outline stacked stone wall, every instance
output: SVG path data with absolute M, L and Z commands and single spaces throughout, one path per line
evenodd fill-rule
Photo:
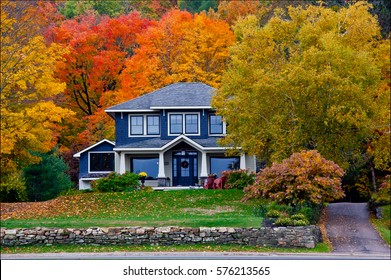
M 263 246 L 293 248 L 295 247 L 314 248 L 317 243 L 321 242 L 321 234 L 320 229 L 316 226 L 294 227 L 273 227 L 251 228 L 215 227 L 202 227 L 198 228 L 178 227 L 169 226 L 171 227 L 112 227 L 108 228 L 98 227 L 94 227 L 83 229 L 38 228 L 24 229 L 11 229 L 1 228 L 0 238 L 2 246 L 16 246 L 44 244 L 83 244 L 106 245 L 117 245 L 121 244 L 134 245 L 172 245 L 195 244 L 232 244 L 256 246 Z

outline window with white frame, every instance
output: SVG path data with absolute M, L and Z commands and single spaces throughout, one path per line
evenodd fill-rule
M 153 115 L 151 116 L 147 116 L 147 135 L 159 135 L 160 133 L 160 117 L 158 116 Z
M 182 134 L 183 132 L 183 115 L 181 114 L 171 114 L 169 115 L 170 123 L 170 134 Z
M 200 126 L 199 119 L 200 117 L 198 113 L 170 113 L 169 116 L 169 135 L 176 135 L 180 134 L 193 135 L 199 135 L 200 133 Z
M 160 134 L 160 116 L 158 115 L 129 115 L 129 136 L 159 136 Z
M 102 172 L 102 173 L 115 171 L 114 170 L 114 152 L 90 152 L 89 155 L 89 172 Z
M 186 114 L 185 117 L 185 133 L 188 134 L 198 134 L 198 115 L 196 114 Z
M 214 134 L 223 134 L 224 132 L 223 125 L 223 121 L 221 116 L 216 115 L 212 114 L 213 115 L 209 115 L 209 132 L 211 135 Z
M 144 116 L 136 115 L 138 116 L 130 116 L 130 134 L 133 135 L 143 135 L 144 133 Z

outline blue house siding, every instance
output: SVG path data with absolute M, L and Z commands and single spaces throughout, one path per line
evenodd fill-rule
M 188 135 L 189 138 L 196 139 L 204 139 L 209 138 L 209 115 L 215 112 L 211 110 L 188 110 L 160 110 L 160 112 L 150 112 L 128 113 L 115 113 L 116 133 L 116 145 L 121 146 L 131 143 L 142 141 L 149 139 L 156 138 L 148 136 L 142 137 L 139 136 L 135 137 L 129 136 L 129 115 L 153 115 L 160 114 L 160 125 L 161 129 L 159 138 L 163 140 L 171 140 L 177 137 L 179 135 L 169 135 L 169 128 L 168 126 L 169 114 L 174 113 L 195 113 L 199 114 L 200 118 L 199 120 L 200 124 L 200 135 Z
M 155 174 L 158 167 L 157 180 L 149 180 L 148 184 L 155 187 L 173 185 L 193 186 L 201 180 L 205 180 L 213 165 L 211 158 L 216 157 L 224 158 L 225 148 L 219 145 L 218 140 L 225 135 L 225 123 L 221 134 L 209 135 L 209 116 L 216 113 L 210 104 L 214 89 L 207 85 L 200 83 L 176 83 L 109 108 L 105 110 L 115 121 L 116 140 L 115 144 L 107 140 L 103 140 L 76 154 L 80 159 L 79 189 L 87 189 L 91 187 L 91 182 L 108 174 L 113 167 L 107 163 L 111 163 L 111 156 L 94 156 L 92 166 L 89 162 L 89 153 L 94 152 L 111 152 L 115 149 L 114 162 L 115 170 L 120 173 L 132 170 L 132 159 L 137 158 L 146 159 L 154 157 L 153 166 L 148 166 Z M 170 135 L 169 126 L 171 114 L 195 114 L 199 115 L 197 134 L 188 134 L 184 131 L 180 134 L 174 134 Z M 148 127 L 148 115 L 160 115 L 160 135 L 146 135 Z M 143 116 L 143 130 L 140 121 L 133 131 L 141 135 L 130 135 L 129 124 L 131 115 Z M 240 155 L 240 168 L 255 170 L 255 161 L 246 155 Z M 153 128 L 150 132 L 157 132 L 157 122 L 149 128 Z M 186 117 L 183 117 L 183 129 L 186 129 Z M 188 127 L 191 131 L 196 132 L 194 125 Z M 180 131 L 180 125 L 176 130 Z M 93 169 L 90 173 L 89 167 Z
M 80 157 L 79 170 L 79 179 L 85 177 L 87 177 L 89 175 L 88 164 L 88 154 L 91 152 L 112 152 L 114 147 L 114 146 L 107 142 L 104 142 L 100 144 L 82 153 L 81 153 Z

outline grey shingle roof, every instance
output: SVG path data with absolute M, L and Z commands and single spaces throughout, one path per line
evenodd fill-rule
M 106 111 L 109 112 L 125 110 L 147 110 L 153 108 L 187 107 L 197 106 L 198 107 L 210 107 L 211 98 L 215 89 L 203 83 L 195 82 L 186 83 L 182 82 L 169 85 L 165 87 L 139 97 L 108 108 Z

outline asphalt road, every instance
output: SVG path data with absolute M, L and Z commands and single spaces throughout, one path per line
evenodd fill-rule
M 366 203 L 330 203 L 326 209 L 327 217 L 326 228 L 328 237 L 330 240 L 334 248 L 333 253 L 374 255 L 386 255 L 390 260 L 390 248 L 381 238 L 378 233 L 373 227 L 369 221 L 369 213 Z
M 243 252 L 114 252 L 110 253 L 54 253 L 32 254 L 11 254 L 1 255 L 1 260 L 388 260 L 390 255 L 384 254 L 361 254 L 327 253 L 310 254 L 298 253 L 294 254 L 278 253 L 265 253 Z

